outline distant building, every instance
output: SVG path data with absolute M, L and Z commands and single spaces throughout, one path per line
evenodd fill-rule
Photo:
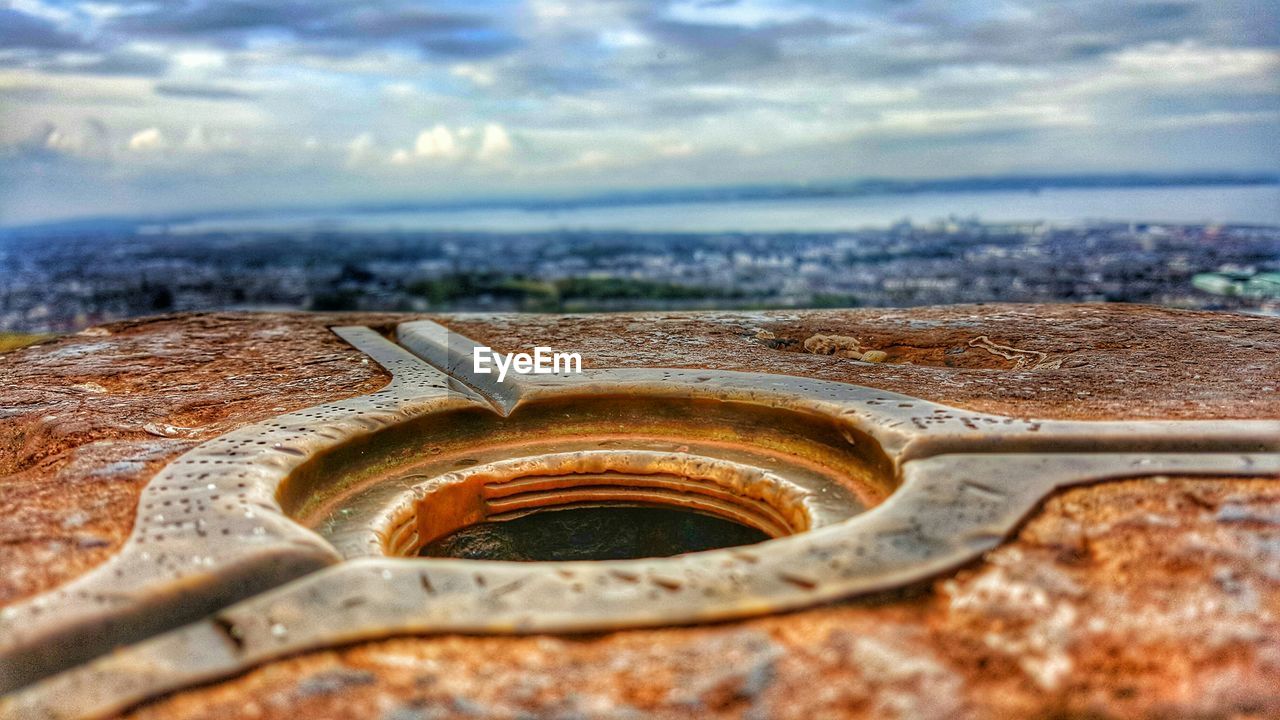
M 1260 273 L 1244 272 L 1209 272 L 1194 275 L 1192 279 L 1193 286 L 1202 291 L 1216 295 L 1262 299 L 1280 299 L 1280 272 L 1264 272 Z

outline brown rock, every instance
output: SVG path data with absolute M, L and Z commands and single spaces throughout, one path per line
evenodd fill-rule
M 159 468 L 198 443 L 245 424 L 316 403 L 372 391 L 386 382 L 386 374 L 325 329 L 334 319 L 243 315 L 207 315 L 159 318 L 116 324 L 0 356 L 0 525 L 0 606 L 33 595 L 74 577 L 115 552 L 131 530 L 140 489 Z M 84 544 L 80 538 L 91 531 L 96 541 Z
M 803 344 L 805 351 L 813 354 L 824 355 L 844 354 L 850 352 L 857 353 L 861 346 L 857 339 L 849 336 L 816 334 L 806 339 Z
M 961 572 L 901 592 L 794 613 L 703 627 L 620 632 L 588 637 L 414 637 L 359 644 L 269 664 L 236 679 L 176 694 L 128 713 L 133 718 L 233 718 L 620 717 L 1272 717 L 1280 710 L 1280 485 L 1275 478 L 1146 478 L 1077 488 L 1055 495 L 1007 544 Z M 589 367 L 700 367 L 793 374 L 885 388 L 961 407 L 1010 415 L 1084 419 L 1280 417 L 1280 323 L 1272 319 L 1120 306 L 989 306 L 855 311 L 435 318 L 503 352 L 543 345 L 580 352 Z M 52 588 L 113 554 L 131 527 L 138 491 L 160 466 L 200 441 L 281 412 L 371 391 L 386 381 L 383 373 L 324 329 L 330 324 L 388 325 L 400 316 L 217 315 L 167 317 L 119 324 L 0 357 L 0 605 Z M 857 337 L 895 357 L 892 364 L 859 365 L 805 352 L 804 341 L 818 334 Z

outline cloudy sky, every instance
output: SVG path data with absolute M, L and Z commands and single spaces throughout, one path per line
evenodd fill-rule
M 1280 162 L 1280 0 L 965 0 L 837 2 L 833 0 L 567 0 L 412 2 L 401 0 L 0 0 L 0 223 L 72 216 L 527 194 L 581 194 L 602 189 L 878 177 L 935 177 L 1013 173 L 1140 171 L 1275 171 Z

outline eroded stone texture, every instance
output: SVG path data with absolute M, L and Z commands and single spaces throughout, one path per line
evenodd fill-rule
M 693 313 L 574 316 L 505 315 L 441 320 L 461 333 L 503 351 L 528 350 L 537 345 L 582 352 L 585 364 L 595 367 L 691 367 L 780 373 L 849 382 L 891 390 L 959 407 L 1007 415 L 1067 419 L 1269 418 L 1280 414 L 1280 322 L 1266 318 L 1119 305 L 987 306 L 752 313 Z M 882 350 L 889 356 L 886 362 L 864 365 L 843 357 L 806 353 L 803 342 L 816 334 L 858 338 L 862 350 Z
M 394 639 L 279 662 L 214 687 L 182 693 L 129 714 L 133 720 L 243 718 L 277 719 L 362 717 L 389 720 L 443 717 L 769 718 L 1274 717 L 1280 714 L 1280 618 L 1280 486 L 1273 480 L 1155 478 L 1076 488 L 1053 498 L 1013 541 L 953 577 L 895 594 L 797 613 L 697 628 L 623 632 L 587 638 L 483 638 L 455 636 Z
M 611 717 L 1280 717 L 1280 483 L 1276 479 L 1150 478 L 1075 488 L 1050 498 L 1014 539 L 961 572 L 902 592 L 785 615 L 694 628 L 630 631 L 590 637 L 417 637 L 367 643 L 278 662 L 210 687 L 185 691 L 134 710 L 131 718 L 262 718 Z M 436 318 L 504 352 L 539 345 L 581 352 L 587 366 L 674 366 L 775 372 L 855 382 L 983 411 L 1060 418 L 1280 418 L 1280 321 L 1118 306 L 984 307 L 781 313 Z M 121 324 L 0 356 L 0 569 L 0 604 L 52 587 L 113 553 L 130 528 L 138 491 L 159 467 L 197 442 L 284 411 L 371 391 L 386 377 L 323 328 L 329 323 L 390 325 L 390 316 L 210 315 Z M 804 340 L 816 334 L 855 336 L 863 349 L 887 351 L 888 362 L 873 365 L 804 352 Z
M 388 381 L 386 373 L 325 329 L 334 318 L 233 315 L 169 317 L 113 324 L 40 345 L 0 355 L 0 606 L 40 592 L 83 573 L 117 551 L 131 529 L 140 490 L 157 470 L 195 445 L 246 424 L 319 403 L 373 391 Z

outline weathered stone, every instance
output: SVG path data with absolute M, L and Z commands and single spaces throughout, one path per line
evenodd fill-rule
M 139 491 L 157 469 L 195 445 L 247 423 L 332 399 L 374 390 L 386 381 L 386 373 L 330 333 L 324 317 L 299 322 L 300 317 L 207 315 L 125 322 L 0 356 L 0 484 L 0 605 L 44 591 L 83 572 L 117 550 L 132 526 Z M 76 538 L 89 528 L 106 543 L 83 547 Z M 83 388 L 88 384 L 107 389 L 105 393 Z M 78 516 L 88 526 L 71 528 Z
M 855 338 L 842 335 L 829 335 L 817 334 L 805 339 L 803 346 L 806 352 L 822 355 L 834 355 L 839 353 L 858 352 L 860 348 L 860 342 Z M 761 331 L 770 335 L 769 339 L 776 339 L 776 335 L 769 331 Z M 758 332 L 757 337 L 761 337 Z
M 134 711 L 139 718 L 480 716 L 743 717 L 1271 716 L 1280 713 L 1273 677 L 1280 668 L 1280 486 L 1274 479 L 1156 478 L 1070 489 L 1052 498 L 1013 540 L 964 571 L 905 591 L 814 610 L 705 627 L 620 632 L 590 637 L 421 637 L 369 643 L 273 663 L 233 680 L 178 694 Z M 605 316 L 467 316 L 437 319 L 504 352 L 544 345 L 581 352 L 586 366 L 694 367 L 775 372 L 859 383 L 992 413 L 1077 418 L 1280 418 L 1280 323 L 1267 319 L 1115 306 L 1059 307 L 994 306 L 885 311 Z M 217 315 L 167 318 L 112 326 L 99 333 L 17 351 L 0 358 L 6 424 L 0 428 L 3 470 L 0 601 L 12 601 L 58 585 L 114 552 L 131 525 L 138 490 L 160 466 L 200 441 L 281 412 L 371 391 L 386 376 L 324 330 L 327 324 L 385 324 L 402 318 L 369 316 Z M 862 365 L 798 351 L 802 340 L 822 333 L 855 336 L 912 364 Z

